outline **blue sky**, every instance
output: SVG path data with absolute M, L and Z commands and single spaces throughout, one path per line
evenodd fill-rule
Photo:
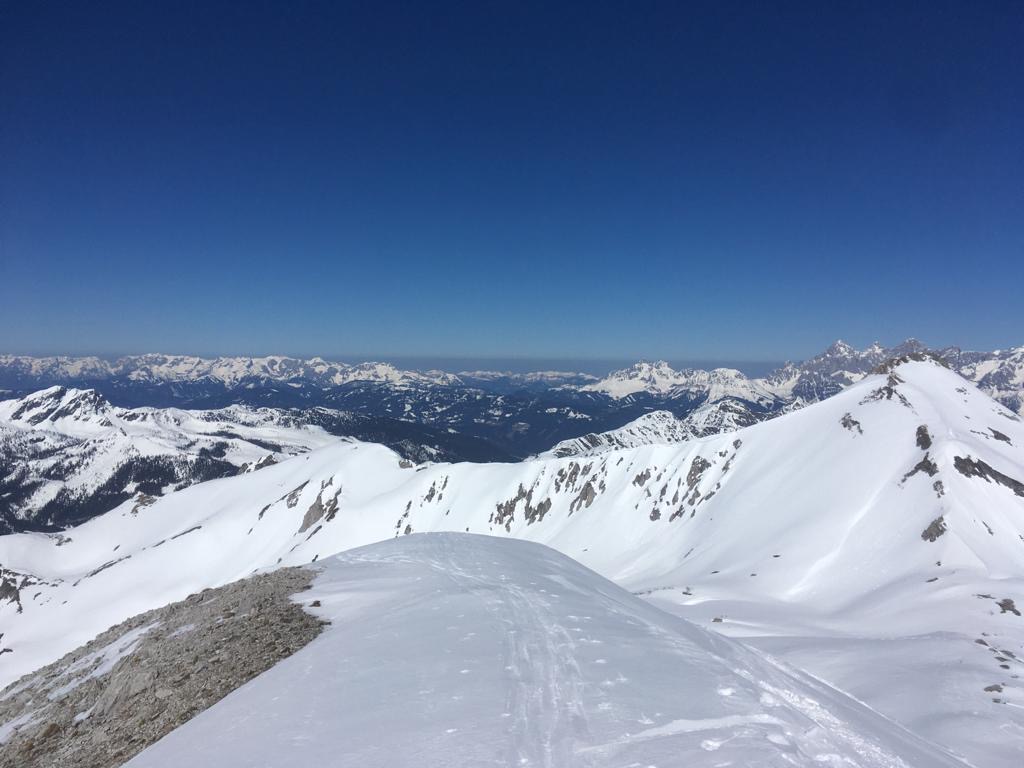
M 986 348 L 1024 343 L 1024 4 L 1018 3 L 277 3 L 7 4 L 0 28 L 0 346 L 9 352 L 254 354 L 276 352 L 308 355 L 772 360 L 806 357 L 840 337 L 858 344 L 917 336 L 930 343 Z

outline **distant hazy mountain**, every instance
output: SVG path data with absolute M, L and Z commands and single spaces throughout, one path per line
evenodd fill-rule
M 640 362 L 629 368 L 614 372 L 599 381 L 582 387 L 584 391 L 603 392 L 617 399 L 640 393 L 662 396 L 666 398 L 715 401 L 728 397 L 733 397 L 770 407 L 776 400 L 776 396 L 757 379 L 750 379 L 736 369 L 718 368 L 710 371 L 690 369 L 679 371 L 672 369 L 664 360 L 654 363 Z
M 278 382 L 305 381 L 322 386 L 337 386 L 355 381 L 386 382 L 393 385 L 431 384 L 438 385 L 458 383 L 458 377 L 441 371 L 402 371 L 387 363 L 362 363 L 354 365 L 326 361 L 319 357 L 306 360 L 281 356 L 204 358 L 193 356 L 173 356 L 157 354 L 125 356 L 112 362 L 96 357 L 48 357 L 0 356 L 0 367 L 6 381 L 43 382 L 61 383 L 122 378 L 140 382 L 177 382 L 210 379 L 229 386 L 271 381 Z

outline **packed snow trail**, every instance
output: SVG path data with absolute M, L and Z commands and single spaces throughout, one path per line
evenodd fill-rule
M 132 760 L 129 768 L 293 766 L 530 766 L 552 768 L 583 766 L 849 765 L 894 768 L 964 765 L 833 689 L 789 670 L 740 645 L 664 613 L 547 547 L 519 541 L 461 534 L 425 534 L 368 546 L 326 560 L 312 590 L 301 594 L 302 602 L 332 625 L 305 648 L 241 688 Z

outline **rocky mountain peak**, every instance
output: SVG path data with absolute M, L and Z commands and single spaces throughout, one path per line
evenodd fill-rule
M 855 351 L 853 347 L 841 339 L 834 342 L 828 347 L 824 353 L 825 356 L 848 356 Z
M 20 421 L 34 426 L 65 419 L 77 421 L 97 421 L 106 423 L 113 409 L 109 402 L 95 390 L 68 388 L 61 386 L 54 386 L 19 399 L 0 404 L 0 410 L 11 421 Z
M 891 356 L 898 357 L 906 355 L 926 352 L 930 348 L 922 342 L 915 338 L 911 337 L 889 350 Z

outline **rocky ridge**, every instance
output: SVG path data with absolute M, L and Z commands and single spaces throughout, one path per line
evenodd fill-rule
M 53 663 L 13 683 L 0 693 L 0 768 L 115 768 L 251 679 L 310 642 L 322 630 L 322 622 L 303 610 L 290 596 L 310 587 L 314 573 L 308 569 L 286 568 L 194 594 L 185 600 L 140 614 L 106 630 L 90 642 Z

